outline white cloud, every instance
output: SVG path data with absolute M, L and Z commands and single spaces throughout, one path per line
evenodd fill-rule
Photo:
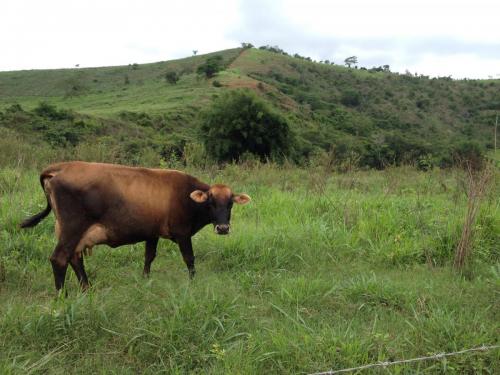
M 66 0 L 32 1 L 8 0 L 0 5 L 0 42 L 3 51 L 0 66 L 1 70 L 12 69 L 70 67 L 77 63 L 86 66 L 125 64 L 133 62 L 150 62 L 188 56 L 196 48 L 201 54 L 219 49 L 235 47 L 234 43 L 226 38 L 222 25 L 231 26 L 233 21 L 237 19 L 237 9 L 223 1 L 188 1 L 178 2 L 156 1 L 124 1 L 110 0 L 70 1 Z
M 96 66 L 151 62 L 189 56 L 194 48 L 202 53 L 239 46 L 239 42 L 277 45 L 292 53 L 296 52 L 317 59 L 330 59 L 340 64 L 346 56 L 357 55 L 360 65 L 369 67 L 388 64 L 395 70 L 403 72 L 407 69 L 429 75 L 451 75 L 455 77 L 485 78 L 500 75 L 500 28 L 497 20 L 500 13 L 500 2 L 491 0 L 422 0 L 418 1 L 390 0 L 371 1 L 367 0 L 332 1 L 322 0 L 242 0 L 238 2 L 218 0 L 206 1 L 187 0 L 176 2 L 149 0 L 138 1 L 98 0 L 79 1 L 69 0 L 3 0 L 0 6 L 0 43 L 1 47 L 0 70 L 85 66 Z
M 500 9 L 500 2 L 489 0 L 468 1 L 458 0 L 423 0 L 419 1 L 387 0 L 371 1 L 367 0 L 333 1 L 318 0 L 300 1 L 275 1 L 264 15 L 262 10 L 268 2 L 264 0 L 241 1 L 242 24 L 233 32 L 241 39 L 253 41 L 258 45 L 265 44 L 278 45 L 287 51 L 311 57 L 317 60 L 329 59 L 341 64 L 347 56 L 356 55 L 361 66 L 371 67 L 389 64 L 393 71 L 403 72 L 407 69 L 428 75 L 479 78 L 496 77 L 500 72 L 500 31 L 497 20 Z
M 463 78 L 480 76 L 483 78 L 500 78 L 500 70 L 499 61 L 494 59 L 484 59 L 472 54 L 460 54 L 441 56 L 433 54 L 423 54 L 417 62 L 406 67 L 398 67 L 398 70 L 407 69 L 411 72 L 420 74 L 438 76 L 451 76 L 454 78 Z

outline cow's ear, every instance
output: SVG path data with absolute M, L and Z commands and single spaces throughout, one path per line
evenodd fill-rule
M 190 194 L 190 198 L 194 201 L 198 203 L 202 203 L 208 200 L 208 193 L 200 190 L 195 190 Z
M 249 203 L 251 200 L 250 196 L 249 196 L 246 194 L 235 194 L 232 199 L 234 203 L 243 205 Z

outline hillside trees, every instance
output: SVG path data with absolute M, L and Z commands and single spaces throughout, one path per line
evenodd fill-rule
M 272 109 L 254 93 L 248 90 L 236 90 L 225 93 L 214 102 L 210 109 L 202 114 L 201 135 L 206 149 L 211 156 L 220 161 L 226 161 L 239 160 L 246 152 L 255 155 L 262 160 L 269 157 L 278 158 L 289 155 L 293 139 L 289 125 L 286 119 Z

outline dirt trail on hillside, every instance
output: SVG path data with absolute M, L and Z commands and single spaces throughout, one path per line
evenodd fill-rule
M 226 83 L 226 87 L 231 88 L 248 88 L 265 94 L 266 93 L 272 92 L 278 95 L 279 103 L 283 109 L 289 110 L 293 110 L 297 109 L 298 105 L 296 101 L 287 95 L 283 93 L 277 88 L 274 86 L 253 78 L 249 76 L 244 72 L 236 79 L 231 80 Z M 239 69 L 237 68 L 242 65 L 238 64 L 238 63 L 241 58 L 244 58 L 244 55 L 249 53 L 250 49 L 246 49 L 241 51 L 237 57 L 233 61 L 229 66 L 228 69 Z

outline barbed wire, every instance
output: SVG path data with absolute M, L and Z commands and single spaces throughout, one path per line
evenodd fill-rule
M 357 367 L 349 368 L 338 370 L 333 370 L 322 372 L 312 373 L 308 375 L 331 375 L 350 372 L 367 369 L 375 367 L 385 367 L 397 364 L 404 364 L 428 360 L 433 360 L 462 354 L 470 352 L 485 351 L 493 350 L 500 348 L 500 345 L 487 346 L 483 345 L 484 346 L 479 347 L 461 350 L 461 351 L 445 353 L 439 353 L 434 355 L 414 358 L 410 359 L 400 360 L 388 362 L 379 362 L 365 365 Z

